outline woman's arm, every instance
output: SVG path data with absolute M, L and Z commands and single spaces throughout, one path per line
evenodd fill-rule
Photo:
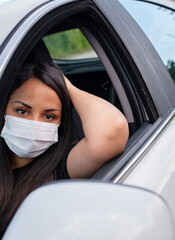
M 129 133 L 127 121 L 123 115 L 118 109 L 108 102 L 98 97 L 81 90 L 72 85 L 69 80 L 65 77 L 66 84 L 68 89 L 71 100 L 73 104 L 81 119 L 84 132 L 85 136 L 71 151 L 68 156 L 67 163 L 67 167 L 70 178 L 89 178 L 106 162 L 122 152 L 124 149 L 127 142 Z

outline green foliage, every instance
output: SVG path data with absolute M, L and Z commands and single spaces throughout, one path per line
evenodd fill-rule
M 166 66 L 171 76 L 175 83 L 175 62 L 172 60 L 168 60 L 167 65 L 168 66 Z
M 84 36 L 79 29 L 72 29 L 74 30 L 70 30 L 59 33 L 53 34 L 43 38 L 44 41 L 53 59 L 60 59 L 68 57 L 74 54 L 79 53 L 90 50 L 91 48 L 90 44 L 88 42 Z

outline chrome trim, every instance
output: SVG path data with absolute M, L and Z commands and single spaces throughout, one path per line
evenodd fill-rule
M 64 4 L 65 4 L 77 1 L 78 0 L 56 0 L 54 1 L 46 2 L 46 4 L 41 6 L 38 10 L 37 8 L 36 11 L 30 15 L 29 16 L 21 25 L 16 31 L 11 38 L 5 47 L 1 54 L 0 65 L 0 78 L 2 77 L 3 73 L 9 62 L 12 56 L 23 39 L 26 34 L 31 28 L 34 24 L 38 22 L 39 18 L 40 19 L 49 12 L 58 7 Z
M 137 163 L 140 159 L 152 146 L 157 140 L 161 134 L 162 134 L 165 129 L 171 122 L 175 116 L 175 108 L 173 108 L 173 109 L 166 118 L 160 125 L 156 131 L 154 133 L 147 141 L 140 150 L 137 154 L 137 155 L 133 157 L 130 161 L 122 170 L 119 174 L 113 181 L 113 183 L 118 183 L 131 168 L 132 167 Z

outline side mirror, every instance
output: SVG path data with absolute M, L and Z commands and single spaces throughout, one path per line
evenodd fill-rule
M 174 230 L 174 224 L 168 208 L 164 200 L 154 193 L 138 188 L 122 185 L 115 185 L 111 183 L 105 183 L 86 181 L 66 181 L 45 185 L 32 192 L 24 201 L 12 220 L 2 240 L 51 240 L 62 239 L 66 240 L 71 239 L 82 240 L 91 239 L 98 240 L 106 239 L 139 240 L 149 240 L 154 239 L 165 240 L 175 239 Z

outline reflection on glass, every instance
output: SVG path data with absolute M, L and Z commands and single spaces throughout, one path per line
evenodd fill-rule
M 146 2 L 137 1 L 133 0 L 120 0 L 121 3 L 128 11 L 134 18 L 146 34 L 159 54 L 175 82 L 175 25 L 175 12 L 167 8 Z
M 175 83 L 175 61 L 171 60 L 168 61 L 166 66 L 171 76 Z

